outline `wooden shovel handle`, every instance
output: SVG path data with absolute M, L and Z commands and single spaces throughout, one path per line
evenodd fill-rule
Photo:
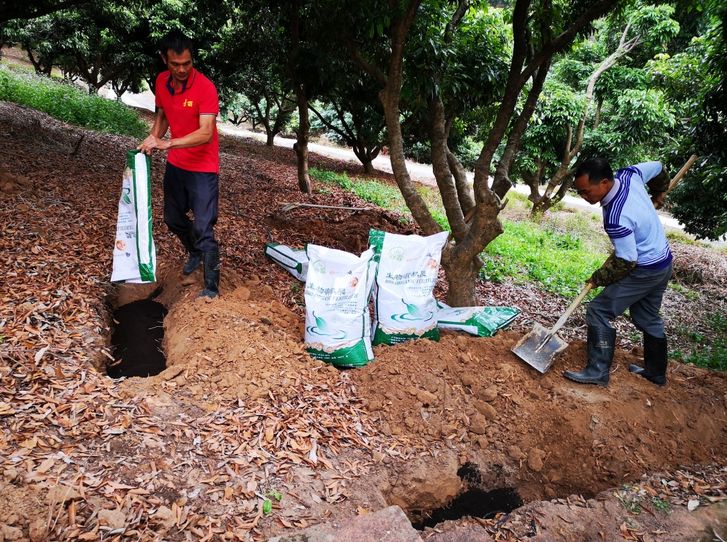
M 548 336 L 553 336 L 565 323 L 571 314 L 575 309 L 582 301 L 588 293 L 592 288 L 593 286 L 591 282 L 588 282 L 583 288 L 576 298 L 574 299 L 566 310 L 549 332 Z
M 681 180 L 697 159 L 699 157 L 695 154 L 693 154 L 682 167 L 675 175 L 671 180 L 667 192 L 667 194 L 673 190 L 678 184 Z

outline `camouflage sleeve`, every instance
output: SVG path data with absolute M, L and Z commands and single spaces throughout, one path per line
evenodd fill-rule
M 598 270 L 593 273 L 589 280 L 595 286 L 607 286 L 616 282 L 624 278 L 631 273 L 632 270 L 636 268 L 637 263 L 633 262 L 611 255 Z
M 670 178 L 665 168 L 663 166 L 661 172 L 657 175 L 649 180 L 646 184 L 648 188 L 650 194 L 653 196 L 657 194 L 665 192 L 668 190 L 670 182 Z

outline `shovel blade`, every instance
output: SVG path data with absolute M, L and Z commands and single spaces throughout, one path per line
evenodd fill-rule
M 560 338 L 557 334 L 552 336 L 538 351 L 538 348 L 550 331 L 538 323 L 535 323 L 533 330 L 521 338 L 512 349 L 512 352 L 535 369 L 544 374 L 551 366 L 556 355 L 566 349 L 568 344 Z

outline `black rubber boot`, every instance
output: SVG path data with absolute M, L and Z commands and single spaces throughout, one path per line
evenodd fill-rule
M 666 384 L 666 371 L 668 362 L 667 351 L 667 339 L 654 337 L 648 334 L 644 333 L 644 367 L 634 364 L 629 365 L 629 371 L 642 377 L 657 385 L 662 386 Z
M 184 266 L 182 271 L 184 275 L 189 275 L 193 273 L 201 264 L 203 259 L 203 254 L 199 251 L 195 251 L 189 253 L 187 261 Z
M 213 298 L 219 296 L 218 284 L 219 286 L 220 266 L 219 252 L 217 251 L 203 253 L 204 267 L 204 288 L 199 296 Z
M 188 254 L 188 258 L 183 268 L 183 274 L 188 275 L 192 274 L 202 262 L 203 258 L 202 252 L 197 249 L 195 236 L 190 232 L 184 235 L 180 235 L 180 238 Z
M 616 333 L 615 329 L 600 328 L 593 326 L 589 326 L 587 334 L 587 344 L 588 362 L 586 367 L 581 372 L 571 371 L 566 371 L 563 373 L 565 377 L 579 383 L 607 386 L 609 382 L 610 370 L 614 354 Z

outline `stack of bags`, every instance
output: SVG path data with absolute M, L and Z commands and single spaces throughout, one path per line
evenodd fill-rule
M 479 336 L 491 336 L 499 329 L 509 324 L 520 311 L 512 307 L 481 307 L 451 308 L 437 302 L 432 293 L 438 277 L 442 251 L 447 241 L 447 232 L 426 236 L 394 234 L 371 229 L 369 236 L 369 249 L 359 256 L 347 252 L 309 244 L 304 251 L 273 243 L 266 245 L 265 254 L 305 283 L 306 320 L 305 325 L 305 347 L 312 356 L 340 367 L 360 367 L 374 360 L 372 345 L 391 345 L 413 339 L 424 338 L 439 340 L 439 329 L 458 329 Z M 373 326 L 369 311 L 369 302 L 373 292 Z

